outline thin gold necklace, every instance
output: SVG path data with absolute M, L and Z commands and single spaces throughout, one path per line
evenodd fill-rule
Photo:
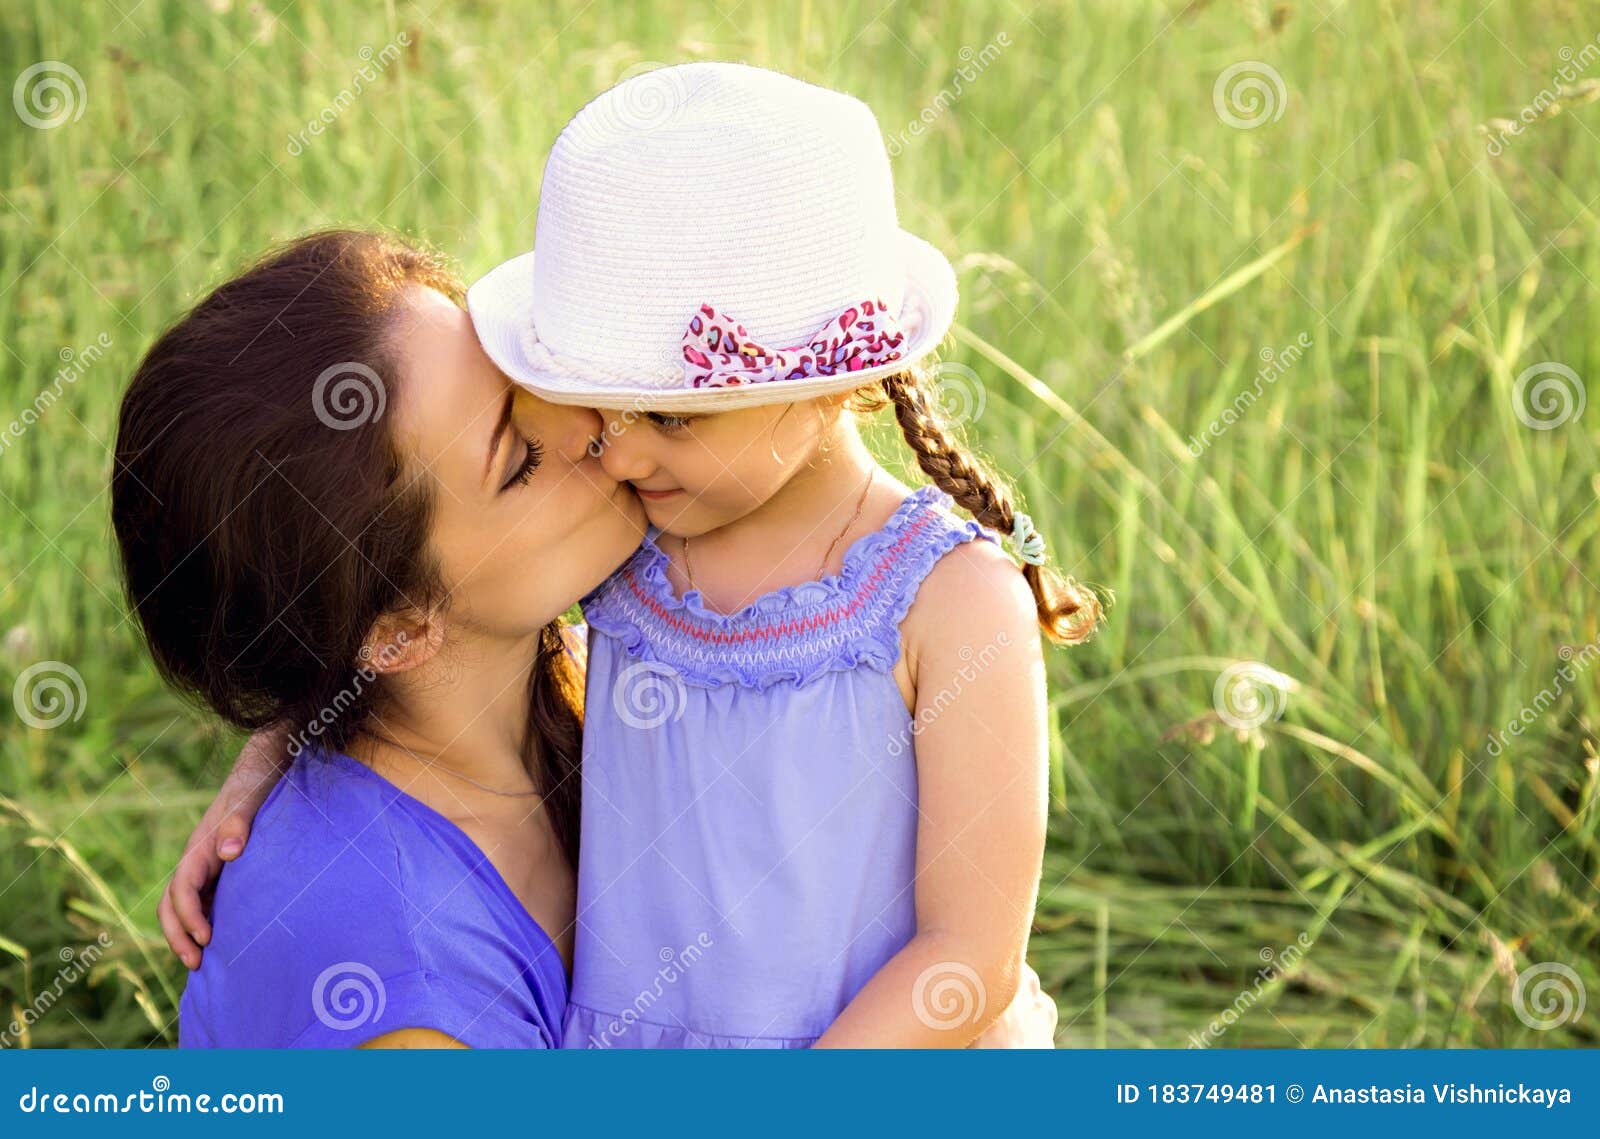
M 820 578 L 825 572 L 832 555 L 839 544 L 860 518 L 868 495 L 875 479 L 876 466 L 869 470 L 868 478 L 856 503 L 854 512 L 844 527 L 835 537 L 828 547 L 814 576 Z M 693 573 L 690 552 L 690 540 L 686 537 L 681 540 L 686 579 L 691 590 L 698 590 Z
M 374 735 L 373 738 L 382 740 L 400 749 L 428 769 L 442 772 L 472 785 L 488 793 L 507 798 L 521 798 L 536 797 L 542 793 L 537 789 L 522 791 L 508 791 L 489 786 L 463 773 L 455 771 L 448 766 L 439 763 L 436 756 L 433 760 L 425 759 L 399 741 Z

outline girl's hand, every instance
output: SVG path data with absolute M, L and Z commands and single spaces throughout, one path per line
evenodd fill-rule
M 1025 965 L 1017 993 L 1007 1011 L 983 1033 L 972 1046 L 978 1048 L 1055 1048 L 1054 1036 L 1058 1015 L 1054 1000 L 1042 992 L 1038 975 L 1031 966 Z
M 199 968 L 203 948 L 212 936 L 207 914 L 208 900 L 224 863 L 235 859 L 243 852 L 254 816 L 290 763 L 286 735 L 282 728 L 271 728 L 256 732 L 243 747 L 228 778 L 194 830 L 159 903 L 158 918 L 168 946 L 190 970 Z

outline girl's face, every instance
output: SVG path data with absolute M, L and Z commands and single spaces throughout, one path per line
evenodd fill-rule
M 653 525 L 676 536 L 693 538 L 743 518 L 771 499 L 800 469 L 810 464 L 836 427 L 840 412 L 839 401 L 817 400 L 800 403 L 743 408 L 713 414 L 673 415 L 662 413 L 600 411 L 605 421 L 600 464 L 611 478 L 631 484 Z
M 627 487 L 608 475 L 588 448 L 602 425 L 596 411 L 547 403 L 514 386 L 482 351 L 467 313 L 438 292 L 423 289 L 398 329 L 397 355 L 406 362 L 406 381 L 398 410 L 400 439 L 416 468 L 426 471 L 433 483 L 433 524 L 430 545 L 449 595 L 449 622 L 454 628 L 492 637 L 522 637 L 560 615 L 620 565 L 638 544 L 644 527 L 639 504 Z

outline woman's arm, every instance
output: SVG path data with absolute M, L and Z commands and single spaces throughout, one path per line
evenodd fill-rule
M 244 745 L 226 781 L 192 833 L 158 905 L 158 919 L 170 949 L 191 969 L 197 969 L 211 933 L 204 900 L 220 874 L 223 863 L 237 859 L 247 842 L 253 818 L 290 763 L 287 730 L 272 727 L 255 733 Z
M 468 1045 L 445 1033 L 431 1028 L 407 1028 L 383 1034 L 359 1045 L 363 1049 L 468 1049 Z
M 919 802 L 915 894 L 917 928 L 913 939 L 867 983 L 818 1042 L 818 1047 L 966 1047 L 1010 1007 L 1017 994 L 1041 868 L 1047 809 L 1047 756 L 1044 670 L 1032 596 L 1019 572 L 1004 554 L 988 543 L 970 543 L 944 556 L 923 584 L 901 631 L 916 690 L 915 739 Z

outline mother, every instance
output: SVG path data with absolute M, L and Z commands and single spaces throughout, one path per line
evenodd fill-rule
M 161 338 L 142 363 L 123 401 L 113 480 L 113 518 L 131 600 L 161 672 L 241 729 L 290 724 L 291 751 L 302 753 L 259 816 L 250 849 L 217 887 L 217 935 L 183 997 L 179 1035 L 184 1044 L 235 1046 L 403 1045 L 550 1046 L 558 1042 L 570 959 L 579 800 L 580 675 L 564 648 L 558 618 L 636 548 L 644 522 L 632 491 L 608 478 L 587 449 L 600 424 L 594 412 L 543 403 L 513 388 L 480 350 L 455 279 L 435 258 L 384 236 L 330 231 L 298 240 L 216 290 Z

